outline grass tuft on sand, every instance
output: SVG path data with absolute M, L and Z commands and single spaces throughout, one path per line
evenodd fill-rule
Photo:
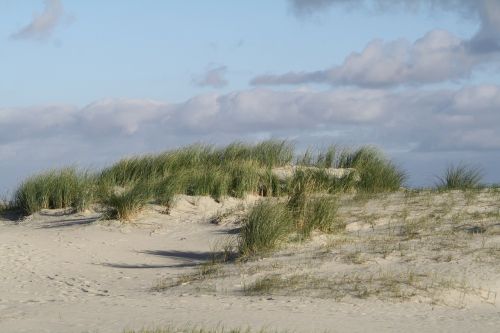
M 157 203 L 164 206 L 168 213 L 176 194 L 199 195 L 209 195 L 218 201 L 228 196 L 242 198 L 249 194 L 256 194 L 267 197 L 289 196 L 288 208 L 292 211 L 298 228 L 307 236 L 311 230 L 304 219 L 314 205 L 320 208 L 328 204 L 326 200 L 315 201 L 309 198 L 314 192 L 333 193 L 346 191 L 377 192 L 395 191 L 405 182 L 405 174 L 376 149 L 364 147 L 353 151 L 331 146 L 315 155 L 307 151 L 295 164 L 315 167 L 304 170 L 299 169 L 291 179 L 282 179 L 273 172 L 274 168 L 291 166 L 295 155 L 293 144 L 284 140 L 268 140 L 253 145 L 237 142 L 218 148 L 208 145 L 197 144 L 153 155 L 146 155 L 123 159 L 99 172 L 92 174 L 72 168 L 48 171 L 31 177 L 24 181 L 16 191 L 14 203 L 27 215 L 46 208 L 72 208 L 83 210 L 96 203 L 106 206 L 113 217 L 128 221 L 147 203 Z M 330 176 L 325 168 L 350 168 L 356 171 L 339 178 Z M 317 215 L 314 223 L 323 223 Z
M 471 166 L 464 164 L 457 165 L 451 165 L 446 168 L 442 176 L 437 177 L 437 181 L 436 186 L 439 190 L 448 190 L 459 189 L 461 190 L 478 188 L 480 187 L 483 176 L 481 169 L 476 167 Z
M 79 211 L 86 209 L 94 201 L 94 190 L 95 184 L 94 177 L 87 172 L 83 172 L 79 171 L 74 168 L 67 168 L 59 170 L 52 170 L 30 177 L 21 184 L 15 193 L 14 204 L 26 214 L 31 214 L 46 208 L 54 209 L 71 207 Z
M 239 252 L 245 255 L 253 255 L 271 250 L 278 246 L 280 242 L 284 241 L 293 230 L 293 221 L 292 214 L 284 203 L 272 201 L 263 201 L 256 204 L 250 211 L 246 217 L 240 232 Z
M 315 178 L 315 173 L 298 171 L 291 182 L 288 198 L 286 202 L 274 199 L 261 201 L 250 210 L 243 222 L 239 237 L 239 251 L 244 256 L 250 256 L 262 254 L 274 249 L 289 238 L 293 233 L 298 240 L 308 239 L 315 229 L 327 233 L 335 233 L 344 229 L 345 225 L 336 218 L 337 204 L 336 198 L 324 191 L 325 186 Z

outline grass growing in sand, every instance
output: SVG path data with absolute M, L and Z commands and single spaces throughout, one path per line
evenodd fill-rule
M 151 188 L 145 183 L 139 183 L 131 187 L 122 191 L 105 189 L 110 191 L 100 195 L 102 196 L 101 202 L 109 208 L 106 214 L 106 218 L 114 218 L 127 221 L 130 220 L 140 212 L 151 198 Z
M 287 208 L 285 203 L 266 201 L 259 203 L 251 209 L 246 218 L 240 232 L 240 240 L 239 249 L 242 254 L 249 255 L 268 251 L 274 249 L 280 242 L 284 241 L 289 234 L 293 231 L 293 220 L 291 212 Z
M 459 290 L 465 293 L 473 293 L 477 291 L 458 281 L 443 278 L 431 273 L 424 272 L 406 271 L 400 272 L 387 270 L 374 273 L 361 273 L 341 274 L 327 277 L 304 274 L 296 274 L 284 277 L 275 274 L 271 274 L 260 278 L 243 288 L 243 293 L 248 296 L 269 295 L 306 295 L 321 298 L 332 298 L 339 300 L 349 297 L 365 299 L 372 297 L 383 300 L 405 300 L 420 295 L 426 297 L 432 302 L 438 302 L 440 294 L 449 290 Z
M 335 198 L 324 191 L 324 184 L 317 180 L 314 173 L 301 171 L 297 171 L 291 182 L 288 198 L 286 202 L 275 200 L 262 201 L 252 208 L 244 220 L 239 237 L 239 250 L 244 256 L 255 255 L 269 251 L 275 248 L 292 234 L 298 235 L 298 239 L 308 239 L 313 231 L 318 230 L 328 233 L 336 232 L 344 229 L 345 225 L 337 220 L 336 216 L 337 204 Z
M 72 207 L 80 211 L 97 202 L 109 208 L 109 216 L 123 220 L 130 220 L 148 203 L 157 203 L 165 206 L 168 213 L 176 194 L 199 195 L 208 195 L 218 200 L 228 196 L 240 198 L 252 193 L 264 196 L 290 196 L 288 207 L 294 213 L 298 227 L 307 236 L 313 228 L 303 222 L 306 213 L 315 207 L 324 212 L 328 200 L 316 201 L 304 198 L 315 192 L 334 193 L 352 190 L 371 193 L 398 190 L 405 180 L 405 174 L 379 151 L 373 148 L 365 147 L 355 150 L 340 149 L 334 145 L 315 155 L 307 153 L 296 161 L 296 165 L 314 166 L 314 169 L 301 170 L 291 179 L 281 179 L 273 172 L 273 168 L 291 166 L 295 155 L 294 146 L 289 141 L 269 140 L 253 145 L 236 142 L 224 147 L 217 148 L 209 145 L 194 145 L 154 155 L 146 155 L 124 159 L 94 175 L 71 168 L 48 171 L 27 179 L 16 190 L 14 203 L 27 215 L 46 208 L 63 208 Z M 339 177 L 332 177 L 325 171 L 330 167 L 356 170 Z M 313 218 L 316 224 L 323 223 L 321 218 Z
M 445 171 L 443 176 L 438 177 L 436 187 L 441 190 L 447 190 L 458 189 L 462 190 L 478 188 L 481 186 L 482 176 L 482 171 L 478 168 L 461 164 L 455 166 L 453 165 L 447 167 Z
M 94 200 L 94 179 L 88 172 L 81 172 L 73 168 L 67 168 L 59 170 L 53 170 L 30 177 L 21 184 L 15 193 L 14 204 L 26 214 L 30 214 L 47 208 L 54 209 L 71 207 L 81 211 L 88 207 Z

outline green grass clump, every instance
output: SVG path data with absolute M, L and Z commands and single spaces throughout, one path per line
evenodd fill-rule
M 167 176 L 200 169 L 226 168 L 230 165 L 247 163 L 256 165 L 260 167 L 270 167 L 281 166 L 291 162 L 294 152 L 293 145 L 286 141 L 268 140 L 255 145 L 236 143 L 217 149 L 210 145 L 197 144 L 155 155 L 147 155 L 131 158 L 123 159 L 112 166 L 103 170 L 100 176 L 101 180 L 120 186 L 125 186 L 138 181 L 158 181 Z
M 356 184 L 357 189 L 368 193 L 395 191 L 399 189 L 403 185 L 407 178 L 406 173 L 398 168 L 394 163 L 389 160 L 377 149 L 370 147 L 363 147 L 354 151 L 344 151 L 340 154 L 337 166 L 341 168 L 355 168 L 359 178 Z
M 176 194 L 199 195 L 209 195 L 217 201 L 227 196 L 242 198 L 249 194 L 258 194 L 262 196 L 289 196 L 288 208 L 293 215 L 300 230 L 304 225 L 304 236 L 310 234 L 309 227 L 305 221 L 308 213 L 309 197 L 313 192 L 333 193 L 353 190 L 371 192 L 390 191 L 399 189 L 405 178 L 404 174 L 378 151 L 371 148 L 362 148 L 355 151 L 342 150 L 332 146 L 316 154 L 309 151 L 296 161 L 297 165 L 307 166 L 303 171 L 296 173 L 294 177 L 285 179 L 273 173 L 273 168 L 290 166 L 295 155 L 293 146 L 289 141 L 269 140 L 254 144 L 248 144 L 237 142 L 224 147 L 197 144 L 157 154 L 152 154 L 124 159 L 94 175 L 77 171 L 73 168 L 50 171 L 30 178 L 19 187 L 15 195 L 15 202 L 27 215 L 45 208 L 60 208 L 73 207 L 80 211 L 96 202 L 106 205 L 120 218 L 129 219 L 132 214 L 127 214 L 148 202 L 155 202 L 169 209 Z M 349 174 L 339 179 L 329 174 L 327 168 L 353 168 Z
M 152 188 L 149 184 L 139 183 L 129 188 L 125 189 L 108 188 L 101 195 L 101 202 L 109 208 L 106 217 L 110 219 L 117 219 L 126 221 L 130 220 L 138 214 L 152 197 Z
M 192 169 L 184 174 L 180 175 L 186 179 L 186 186 L 185 193 L 194 196 L 203 196 L 208 195 L 218 201 L 223 197 L 227 195 L 230 183 L 230 176 L 219 167 L 206 166 L 205 168 L 200 168 Z
M 268 140 L 255 145 L 236 143 L 217 149 L 209 145 L 193 145 L 155 155 L 147 155 L 122 160 L 101 172 L 98 182 L 118 186 L 125 187 L 139 182 L 162 183 L 167 179 L 182 179 L 183 181 L 177 181 L 176 191 L 190 195 L 209 195 L 218 200 L 225 196 L 243 197 L 248 193 L 258 193 L 266 182 L 261 179 L 264 169 L 285 165 L 293 159 L 293 146 L 286 141 Z M 169 188 L 162 190 L 160 185 L 158 193 L 158 201 L 163 201 L 162 197 L 167 196 L 167 202 L 169 201 L 167 193 Z
M 14 201 L 16 206 L 20 208 L 25 214 L 31 214 L 46 208 L 54 209 L 72 207 L 79 211 L 84 210 L 92 203 L 95 183 L 93 177 L 86 172 L 80 172 L 73 168 L 66 168 L 59 170 L 53 170 L 33 176 L 22 183 L 16 192 Z
M 169 211 L 173 204 L 175 195 L 180 193 L 184 193 L 186 187 L 184 178 L 182 177 L 169 176 L 155 183 L 152 187 L 152 196 L 155 202 L 165 207 Z
M 482 176 L 482 171 L 478 168 L 469 166 L 462 164 L 455 166 L 452 165 L 446 168 L 444 175 L 438 178 L 436 185 L 437 188 L 442 190 L 459 189 L 469 189 L 478 188 L 481 186 Z
M 353 190 L 373 193 L 380 192 L 396 191 L 403 185 L 407 177 L 405 173 L 392 162 L 384 156 L 382 152 L 374 147 L 363 147 L 354 150 L 342 148 L 334 145 L 316 153 L 309 149 L 297 160 L 297 165 L 308 166 L 314 166 L 319 170 L 327 168 L 344 168 L 356 170 L 341 178 L 324 176 L 319 178 L 330 193 L 349 191 Z M 322 175 L 318 172 L 318 176 Z
M 274 200 L 268 200 L 259 203 L 251 209 L 245 220 L 239 236 L 239 252 L 244 256 L 256 255 L 267 252 L 275 248 L 292 234 L 296 234 L 299 239 L 307 239 L 315 229 L 328 233 L 341 231 L 345 226 L 336 219 L 337 204 L 335 198 L 325 192 L 324 184 L 318 181 L 318 176 L 316 172 L 298 170 L 291 181 L 289 198 L 285 203 Z
M 249 193 L 258 193 L 260 188 L 261 180 L 261 167 L 256 161 L 250 160 L 240 162 L 233 162 L 224 167 L 224 171 L 229 175 L 230 179 L 228 194 L 234 197 L 242 198 Z
M 336 199 L 330 196 L 321 196 L 319 197 L 311 198 L 308 203 L 303 226 L 301 232 L 307 238 L 313 230 L 318 230 L 325 233 L 334 233 L 339 232 L 345 229 L 345 224 L 338 220 L 336 213 L 337 213 L 337 203 Z
M 299 234 L 301 238 L 308 238 L 313 230 L 319 230 L 330 233 L 335 231 L 340 227 L 335 218 L 337 207 L 335 198 L 327 194 L 330 185 L 328 176 L 321 170 L 316 171 L 306 170 L 297 170 L 291 182 L 289 196 L 287 206 L 293 215 L 295 222 L 295 231 Z
M 286 204 L 274 201 L 266 201 L 260 202 L 252 208 L 244 220 L 244 224 L 240 232 L 239 251 L 244 255 L 253 255 L 269 251 L 275 248 L 280 242 L 284 241 L 293 229 L 293 219 L 290 212 L 287 208 Z
M 289 142 L 285 140 L 268 140 L 260 143 L 254 146 L 252 150 L 252 157 L 258 161 L 258 162 L 267 167 L 272 167 L 281 166 L 289 164 L 292 160 L 294 156 L 294 146 Z
M 237 142 L 231 144 L 216 151 L 215 153 L 220 161 L 224 163 L 238 161 L 254 161 L 261 165 L 261 166 L 270 167 L 282 166 L 290 163 L 294 156 L 294 145 L 285 140 L 266 140 L 254 145 Z

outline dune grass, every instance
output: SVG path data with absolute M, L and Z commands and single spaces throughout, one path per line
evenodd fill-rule
M 353 151 L 346 150 L 341 152 L 338 158 L 337 168 L 354 168 L 358 174 L 359 180 L 356 185 L 358 189 L 370 193 L 395 191 L 402 187 L 407 178 L 406 173 L 389 160 L 378 150 L 372 147 L 363 147 Z
M 295 231 L 303 238 L 308 238 L 313 230 L 317 229 L 327 232 L 332 231 L 335 229 L 332 225 L 335 219 L 336 205 L 336 200 L 331 196 L 327 195 L 328 187 L 328 183 L 320 171 L 306 171 L 298 170 L 295 174 L 291 181 L 287 206 L 289 210 L 294 218 L 295 226 Z
M 293 146 L 286 141 L 268 140 L 255 145 L 239 143 L 233 143 L 225 147 L 218 148 L 208 145 L 194 145 L 155 155 L 148 155 L 125 159 L 102 171 L 99 177 L 100 182 L 124 187 L 137 182 L 157 183 L 157 201 L 170 203 L 171 192 L 192 195 L 209 195 L 218 200 L 225 196 L 242 197 L 249 193 L 260 193 L 264 187 L 267 193 L 277 193 L 275 184 L 267 179 L 265 170 L 290 163 L 293 157 Z M 163 184 L 168 186 L 162 188 Z
M 21 209 L 24 213 L 29 214 L 48 208 L 55 209 L 72 207 L 79 211 L 86 209 L 93 201 L 95 182 L 94 177 L 87 172 L 78 171 L 74 168 L 66 168 L 59 170 L 52 170 L 30 177 L 21 184 L 15 193 L 14 202 L 17 207 Z
M 114 188 L 108 189 L 103 193 L 101 193 L 101 202 L 109 208 L 106 214 L 106 218 L 111 219 L 117 219 L 125 221 L 129 221 L 140 212 L 152 197 L 152 185 L 145 183 L 138 183 L 126 189 L 118 189 Z
M 260 167 L 272 167 L 286 165 L 292 161 L 294 152 L 293 145 L 284 140 L 269 140 L 253 145 L 236 142 L 221 148 L 216 148 L 210 145 L 197 144 L 155 155 L 147 155 L 124 159 L 101 172 L 101 179 L 123 187 L 132 182 L 145 180 L 152 181 L 160 179 L 168 175 L 180 173 L 187 170 L 203 169 L 207 167 L 215 168 L 251 162 Z
M 242 198 L 249 194 L 265 196 L 290 196 L 289 208 L 298 216 L 298 224 L 302 226 L 307 205 L 303 197 L 317 191 L 332 193 L 352 190 L 373 192 L 397 190 L 404 183 L 405 175 L 378 151 L 372 148 L 363 148 L 352 151 L 332 146 L 316 154 L 307 152 L 300 158 L 296 160 L 296 164 L 315 166 L 314 170 L 297 174 L 291 179 L 282 180 L 273 173 L 273 168 L 292 165 L 295 154 L 293 145 L 285 140 L 268 140 L 253 145 L 237 142 L 221 147 L 198 144 L 160 153 L 127 158 L 119 161 L 94 175 L 71 168 L 49 171 L 29 178 L 19 186 L 15 194 L 15 203 L 26 214 L 31 214 L 45 208 L 63 208 L 72 207 L 81 211 L 96 202 L 108 206 L 112 216 L 122 219 L 129 219 L 147 203 L 157 203 L 166 207 L 167 213 L 171 206 L 175 195 L 179 194 L 212 196 L 216 201 L 228 196 Z M 329 176 L 325 171 L 329 167 L 340 168 L 353 168 L 357 170 L 341 178 Z M 297 190 L 297 186 L 304 186 L 304 193 Z M 309 233 L 305 227 L 305 236 Z
M 442 190 L 460 189 L 461 190 L 478 188 L 481 187 L 481 183 L 483 176 L 481 169 L 463 164 L 458 165 L 451 165 L 446 168 L 443 175 L 438 177 L 437 178 L 436 188 Z
M 336 198 L 327 193 L 327 187 L 318 177 L 317 172 L 297 170 L 290 183 L 289 194 L 286 201 L 270 200 L 261 201 L 251 209 L 243 222 L 239 237 L 239 251 L 244 256 L 252 256 L 268 252 L 276 248 L 294 233 L 299 241 L 309 238 L 314 229 L 327 233 L 334 233 L 344 229 L 345 225 L 336 218 L 337 204 Z
M 6 199 L 0 199 L 0 214 L 11 211 L 16 210 L 17 207 L 13 201 Z
M 306 204 L 301 210 L 297 210 L 290 206 L 288 202 L 281 202 L 269 199 L 260 202 L 251 209 L 243 221 L 243 226 L 240 230 L 239 239 L 239 252 L 245 257 L 250 257 L 267 253 L 275 249 L 282 243 L 286 242 L 294 234 L 296 240 L 303 240 L 308 239 L 313 231 L 317 230 L 327 233 L 333 233 L 342 231 L 346 226 L 336 218 L 337 204 L 336 200 L 330 196 L 321 197 L 308 198 Z
M 279 243 L 284 241 L 293 230 L 293 218 L 291 213 L 285 203 L 273 201 L 263 201 L 258 203 L 253 207 L 245 218 L 243 226 L 240 231 L 239 244 L 239 252 L 245 256 L 248 256 L 269 251 L 277 247 Z
M 338 168 L 353 169 L 357 171 L 341 178 L 323 177 L 323 182 L 331 192 L 335 192 L 353 190 L 366 192 L 370 193 L 395 191 L 402 187 L 407 179 L 407 174 L 386 157 L 381 151 L 374 147 L 368 146 L 361 147 L 357 149 L 350 149 L 332 145 L 321 151 L 314 153 L 312 149 L 308 149 L 302 156 L 297 159 L 297 165 L 313 166 L 320 169 L 329 168 Z M 321 177 L 321 172 L 316 175 Z

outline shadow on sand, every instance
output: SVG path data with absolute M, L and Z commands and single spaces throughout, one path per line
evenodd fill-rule
M 156 265 L 142 264 L 107 263 L 100 264 L 109 267 L 127 269 L 143 269 L 166 268 L 174 268 L 195 267 L 210 261 L 217 261 L 224 257 L 224 261 L 230 261 L 236 259 L 236 254 L 232 253 L 230 254 L 220 251 L 215 252 L 209 251 L 205 252 L 199 251 L 180 251 L 172 250 L 174 251 L 154 250 L 147 250 L 145 251 L 140 251 L 139 253 L 147 254 L 172 259 L 179 262 L 175 264 Z
M 53 221 L 41 224 L 39 227 L 40 228 L 48 229 L 53 228 L 62 228 L 74 226 L 87 225 L 92 223 L 98 220 L 100 218 L 98 217 L 93 217 L 91 218 L 70 219 L 66 219 L 57 221 Z

